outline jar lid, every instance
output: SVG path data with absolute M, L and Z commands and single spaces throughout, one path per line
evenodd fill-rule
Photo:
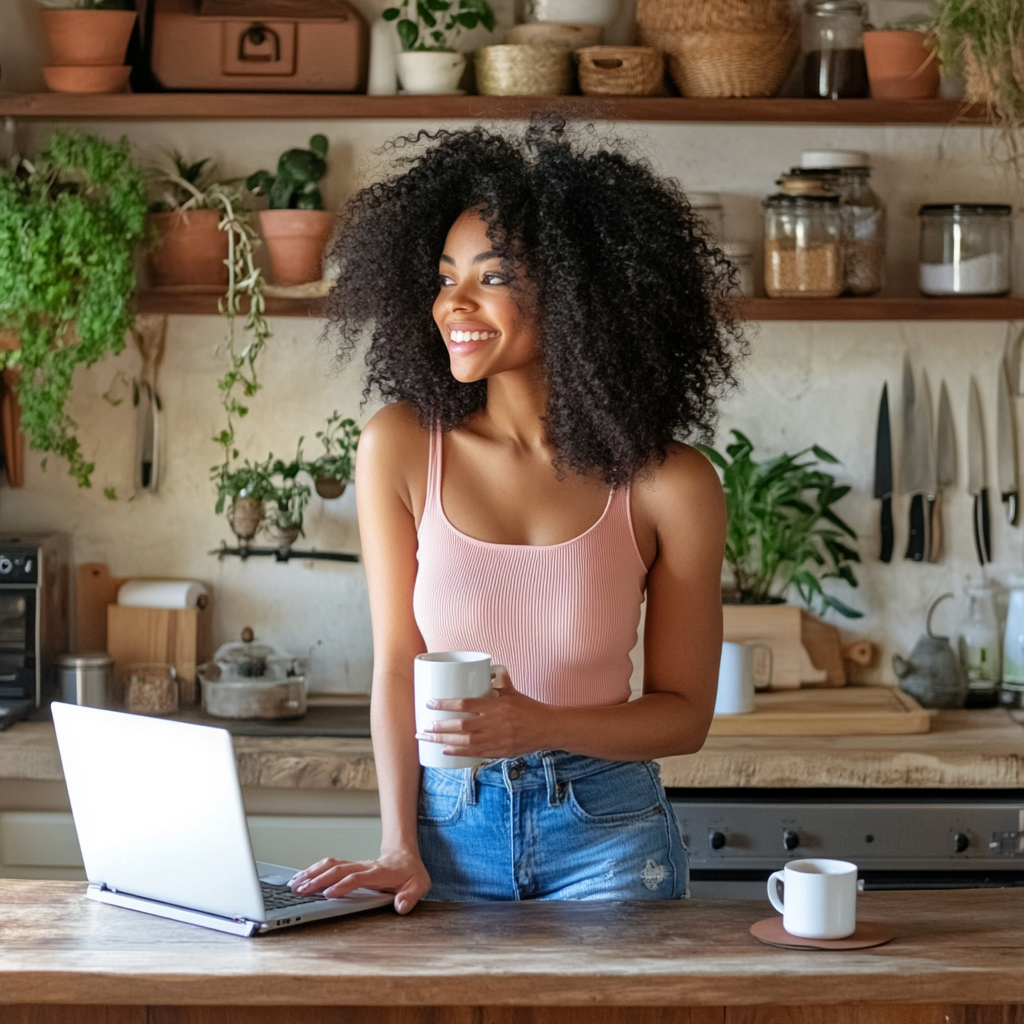
M 112 665 L 114 660 L 107 652 L 85 652 L 83 653 L 71 653 L 60 655 L 55 659 L 58 667 L 65 668 L 78 668 L 101 667 Z
M 690 192 L 685 195 L 691 208 L 696 209 L 704 209 L 721 207 L 721 197 L 719 192 Z
M 837 195 L 794 195 L 779 193 L 768 197 L 766 201 L 771 204 L 786 205 L 837 205 L 840 201 Z
M 1004 204 L 965 203 L 950 203 L 946 204 L 927 204 L 920 206 L 919 215 L 940 214 L 946 214 L 1007 215 L 1012 212 L 1012 206 Z
M 800 168 L 817 170 L 828 169 L 838 170 L 856 168 L 865 168 L 870 166 L 870 155 L 864 151 L 830 150 L 809 150 L 801 152 Z
M 803 7 L 808 14 L 823 16 L 848 13 L 856 13 L 864 17 L 866 13 L 865 7 L 861 0 L 808 0 Z

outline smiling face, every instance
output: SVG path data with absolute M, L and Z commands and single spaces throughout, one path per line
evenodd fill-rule
M 487 234 L 487 224 L 474 209 L 460 215 L 449 231 L 439 265 L 439 292 L 433 306 L 433 316 L 449 351 L 452 375 L 459 381 L 468 383 L 535 364 L 539 360 L 535 318 L 523 305 L 522 289 L 513 292 L 509 277 Z

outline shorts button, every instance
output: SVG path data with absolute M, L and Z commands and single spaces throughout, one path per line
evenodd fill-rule
M 508 770 L 508 778 L 513 781 L 518 779 L 522 775 L 522 770 L 518 766 L 514 765 Z

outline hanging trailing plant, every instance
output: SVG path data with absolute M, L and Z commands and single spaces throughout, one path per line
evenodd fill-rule
M 91 366 L 108 354 L 121 352 L 134 319 L 135 249 L 143 239 L 146 201 L 144 173 L 131 159 L 127 139 L 113 144 L 82 132 L 60 132 L 36 161 L 15 158 L 8 167 L 0 168 L 0 327 L 17 337 L 19 347 L 3 354 L 4 365 L 21 367 L 16 389 L 22 411 L 21 426 L 31 447 L 67 459 L 70 475 L 83 487 L 90 487 L 94 464 L 83 457 L 75 423 L 65 409 L 76 367 Z

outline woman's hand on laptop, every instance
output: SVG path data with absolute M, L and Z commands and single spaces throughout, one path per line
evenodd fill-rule
M 359 888 L 395 894 L 394 907 L 399 914 L 407 914 L 431 887 L 430 879 L 419 855 L 404 851 L 384 853 L 378 859 L 362 861 L 349 861 L 326 858 L 298 873 L 289 881 L 290 888 L 301 895 L 322 894 L 329 898 L 339 898 Z

